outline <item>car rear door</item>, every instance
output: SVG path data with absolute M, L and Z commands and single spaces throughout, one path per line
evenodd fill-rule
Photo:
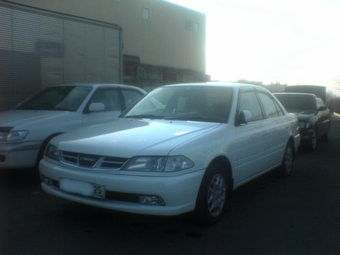
M 265 117 L 264 121 L 267 128 L 267 144 L 266 153 L 267 157 L 264 163 L 265 169 L 269 169 L 281 163 L 287 142 L 290 135 L 290 123 L 287 118 L 284 114 L 281 108 L 271 95 L 268 93 L 262 92 L 258 92 L 257 94 L 261 102 L 261 103 Z

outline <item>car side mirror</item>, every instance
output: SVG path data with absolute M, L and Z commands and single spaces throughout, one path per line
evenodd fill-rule
M 251 112 L 247 110 L 242 110 L 239 114 L 238 120 L 238 124 L 240 125 L 243 124 L 247 124 L 251 119 Z
M 102 103 L 91 103 L 89 107 L 89 111 L 92 112 L 104 111 L 105 109 L 105 105 Z

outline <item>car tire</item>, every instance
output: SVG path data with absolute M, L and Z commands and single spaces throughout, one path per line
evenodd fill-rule
M 198 194 L 196 203 L 196 207 L 194 213 L 194 220 L 199 223 L 207 225 L 217 223 L 221 218 L 224 214 L 228 197 L 228 186 L 229 184 L 227 175 L 225 171 L 221 165 L 217 164 L 213 164 L 208 167 L 202 181 Z
M 293 162 L 294 154 L 294 149 L 291 142 L 289 141 L 285 149 L 285 152 L 282 161 L 281 165 L 279 168 L 279 173 L 280 177 L 287 177 L 291 174 Z
M 330 126 L 329 124 L 328 131 L 324 134 L 322 135 L 321 140 L 324 142 L 328 142 L 330 137 Z
M 313 132 L 311 136 L 312 137 L 311 140 L 311 144 L 307 146 L 308 151 L 312 151 L 311 152 L 315 151 L 316 147 L 317 147 L 318 137 L 317 130 L 315 129 L 313 129 Z
M 329 132 L 326 132 L 324 135 L 323 134 L 321 138 L 323 142 L 328 142 L 329 140 Z

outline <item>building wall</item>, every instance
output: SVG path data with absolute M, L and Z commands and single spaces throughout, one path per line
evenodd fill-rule
M 85 82 L 106 83 L 119 83 L 123 82 L 122 48 L 121 27 L 109 23 L 90 20 L 55 12 L 47 11 L 2 1 L 0 3 L 0 111 L 11 109 L 31 95 L 43 88 L 53 85 L 64 83 L 81 83 Z
M 183 69 L 205 74 L 206 67 L 205 65 L 206 53 L 205 48 L 206 44 L 206 40 L 205 14 L 170 3 L 160 0 L 51 0 L 9 0 L 11 2 L 82 17 L 115 24 L 119 25 L 123 30 L 123 55 L 137 56 L 142 64 Z M 145 7 L 149 12 L 149 20 L 143 17 Z

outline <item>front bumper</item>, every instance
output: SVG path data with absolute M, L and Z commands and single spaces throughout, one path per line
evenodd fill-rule
M 195 209 L 196 200 L 199 188 L 205 171 L 201 170 L 185 174 L 173 176 L 146 176 L 128 175 L 117 173 L 100 172 L 75 170 L 66 166 L 54 164 L 44 159 L 40 161 L 39 169 L 42 179 L 46 177 L 52 182 L 48 183 L 41 182 L 42 189 L 48 193 L 72 201 L 94 206 L 121 211 L 140 214 L 158 215 L 169 216 L 182 214 L 191 211 Z M 59 184 L 61 178 L 104 186 L 105 187 L 106 195 L 104 199 L 86 196 L 61 190 Z M 148 205 L 140 204 L 137 200 L 132 198 L 141 195 L 150 195 L 159 197 L 164 201 L 165 205 Z M 119 199 L 116 198 L 120 195 Z
M 31 167 L 35 166 L 37 158 L 40 148 L 42 144 L 42 141 L 32 141 L 30 142 L 26 142 L 4 143 L 0 143 L 0 169 L 11 168 L 22 168 Z
M 315 132 L 314 134 L 313 129 L 300 129 L 301 143 L 300 141 L 301 145 L 308 145 L 312 144 L 313 140 L 314 138 L 315 140 Z

